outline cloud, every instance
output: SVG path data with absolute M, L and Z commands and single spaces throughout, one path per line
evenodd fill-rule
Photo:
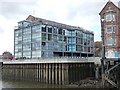
M 0 28 L 0 32 L 1 34 L 4 33 L 4 30 L 1 26 Z
M 10 0 L 11 1 L 4 0 L 6 1 L 0 2 L 0 11 L 1 15 L 8 19 L 17 19 L 22 16 L 27 15 L 29 15 L 33 10 L 33 6 L 34 8 L 37 2 L 37 0 L 31 0 L 27 1 L 29 0 L 25 0 L 23 1 L 24 0 L 20 1 Z
M 27 16 L 31 14 L 32 15 L 42 18 L 58 22 L 70 25 L 79 26 L 91 31 L 93 31 L 95 35 L 95 41 L 101 40 L 100 18 L 99 13 L 102 9 L 106 3 L 108 1 L 91 0 L 87 1 L 89 0 L 0 0 L 0 21 L 1 19 L 0 26 L 0 42 L 2 42 L 0 49 L 0 53 L 6 50 L 7 50 L 13 53 L 14 45 L 14 26 L 16 26 L 18 21 L 24 20 L 28 17 Z M 115 3 L 117 4 L 116 1 Z M 4 38 L 4 43 L 3 41 Z

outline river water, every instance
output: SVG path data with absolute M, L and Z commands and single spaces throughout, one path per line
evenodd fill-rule
M 25 82 L 21 81 L 1 81 L 2 85 L 1 87 L 4 88 L 64 88 L 68 86 L 60 85 L 55 85 L 47 84 L 43 84 L 36 82 L 31 82 L 23 81 Z
M 0 86 L 1 84 L 0 89 L 3 90 L 22 90 L 20 89 L 25 90 L 23 89 L 27 90 L 25 89 L 32 90 L 30 89 L 35 90 L 35 89 L 38 90 L 42 88 L 44 90 L 44 88 L 47 88 L 47 90 L 51 90 L 49 89 L 54 90 L 60 90 L 58 89 L 63 90 L 71 90 L 69 89 L 73 90 L 75 89 L 78 90 L 120 90 L 120 89 L 115 89 L 117 88 L 113 89 L 108 89 L 104 88 L 106 89 L 96 88 L 90 88 L 92 89 L 88 88 L 79 88 L 75 86 L 70 87 L 72 86 L 57 85 L 46 84 L 42 84 L 37 82 L 30 82 L 16 81 L 0 81 Z M 54 89 L 51 89 L 52 88 Z

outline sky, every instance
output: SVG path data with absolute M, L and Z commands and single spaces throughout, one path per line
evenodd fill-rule
M 17 26 L 17 22 L 24 20 L 30 15 L 36 16 L 37 17 L 54 21 L 70 25 L 74 26 L 78 26 L 90 31 L 93 31 L 94 33 L 94 41 L 100 41 L 101 39 L 101 34 L 100 29 L 101 31 L 100 18 L 99 13 L 105 5 L 108 0 L 0 0 L 0 55 L 5 51 L 10 51 L 13 55 L 14 51 L 14 27 Z M 120 0 L 110 0 L 113 2 L 117 5 L 117 2 Z

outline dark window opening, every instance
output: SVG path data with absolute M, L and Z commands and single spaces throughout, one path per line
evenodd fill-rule
M 48 34 L 48 40 L 52 40 L 52 34 Z
M 48 33 L 52 33 L 52 28 L 48 28 Z
M 62 34 L 62 29 L 58 29 L 58 34 Z
M 46 27 L 42 27 L 42 32 L 46 32 Z
M 42 45 L 45 46 L 47 44 L 44 42 L 42 42 Z

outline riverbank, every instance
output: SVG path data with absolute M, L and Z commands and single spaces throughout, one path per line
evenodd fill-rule
M 78 82 L 74 83 L 68 85 L 68 88 L 87 88 L 100 89 L 102 88 L 103 90 L 106 89 L 115 90 L 119 90 L 108 83 L 106 83 L 106 84 L 103 88 L 102 81 L 101 80 L 89 79 L 88 78 L 83 80 L 82 80 Z
M 70 87 L 73 88 L 71 87 L 76 88 L 103 88 L 101 81 L 95 80 L 89 80 L 85 79 L 87 80 L 82 80 L 79 82 L 73 83 L 75 84 L 69 84 L 68 87 Z

